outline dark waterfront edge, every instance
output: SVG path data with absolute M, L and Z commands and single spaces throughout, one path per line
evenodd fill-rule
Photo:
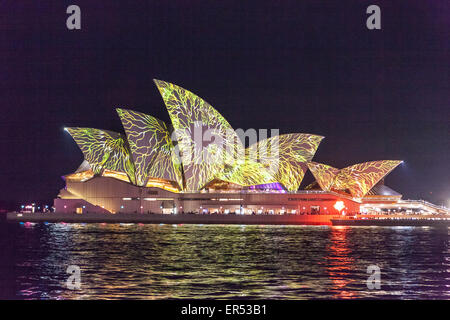
M 114 214 L 92 213 L 77 214 L 75 213 L 27 213 L 9 212 L 0 216 L 1 221 L 14 222 L 46 222 L 53 223 L 57 222 L 74 223 L 130 223 L 153 224 L 227 224 L 250 225 L 312 225 L 357 226 L 422 226 L 445 227 L 450 226 L 450 219 L 419 219 L 403 218 L 381 219 L 343 219 L 334 215 L 237 215 L 231 214 L 227 215 L 219 214 L 141 214 L 119 213 Z
M 6 214 L 6 220 L 10 222 L 16 221 L 19 222 L 54 222 L 77 223 L 132 223 L 155 224 L 232 224 L 255 225 L 331 225 L 331 218 L 336 216 L 329 215 L 250 215 L 194 214 L 143 214 L 121 213 L 112 214 L 94 213 L 77 214 L 75 213 L 24 213 L 10 212 Z

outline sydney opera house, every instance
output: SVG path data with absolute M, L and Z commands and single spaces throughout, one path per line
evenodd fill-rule
M 124 133 L 92 128 L 76 127 L 65 128 L 82 151 L 84 159 L 76 171 L 63 177 L 66 185 L 54 201 L 55 212 L 153 213 L 158 214 L 200 213 L 235 214 L 309 214 L 326 215 L 387 212 L 440 213 L 440 208 L 424 201 L 403 200 L 402 195 L 383 184 L 385 177 L 403 161 L 397 160 L 370 161 L 349 166 L 341 169 L 312 161 L 323 137 L 318 135 L 300 133 L 284 134 L 260 140 L 246 148 L 242 140 L 222 115 L 208 103 L 191 92 L 171 83 L 154 80 L 167 109 L 171 120 L 171 126 L 150 115 L 122 108 L 116 109 L 124 128 Z M 315 182 L 299 190 L 307 169 L 313 174 Z M 210 138 L 196 137 L 198 130 L 209 132 Z

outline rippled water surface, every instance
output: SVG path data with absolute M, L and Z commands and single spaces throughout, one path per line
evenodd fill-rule
M 450 299 L 450 255 L 448 230 L 419 227 L 358 227 L 286 226 L 141 225 L 99 224 L 1 224 L 0 298 L 17 299 L 112 299 L 119 298 L 142 299 L 187 298 L 298 299 L 325 298 Z M 67 290 L 66 281 L 69 276 L 66 272 L 68 265 L 78 265 L 81 269 L 81 291 Z M 378 265 L 381 270 L 381 290 L 369 290 L 366 285 L 368 265 Z

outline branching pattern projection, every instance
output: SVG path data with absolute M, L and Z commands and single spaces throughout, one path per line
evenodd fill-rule
M 324 190 L 349 191 L 353 197 L 360 198 L 366 195 L 374 185 L 401 163 L 401 161 L 389 160 L 367 162 L 353 165 L 340 170 L 324 164 L 316 163 L 311 161 L 323 137 L 318 135 L 293 133 L 276 136 L 258 142 L 245 149 L 239 137 L 223 116 L 204 100 L 189 91 L 170 83 L 158 80 L 154 80 L 166 106 L 175 131 L 176 142 L 172 142 L 170 132 L 164 122 L 146 114 L 121 108 L 117 111 L 124 127 L 126 136 L 110 131 L 81 127 L 66 128 L 82 151 L 86 160 L 74 174 L 68 175 L 68 179 L 84 181 L 99 174 L 131 183 L 138 186 L 157 187 L 175 192 L 181 190 L 187 192 L 197 192 L 214 180 L 216 185 L 248 186 L 281 183 L 287 191 L 297 191 L 308 167 L 310 169 L 320 187 Z
M 92 128 L 87 128 L 73 127 L 71 128 L 66 128 L 77 144 L 83 153 L 84 157 L 91 167 L 92 171 L 96 174 L 101 174 L 104 169 L 126 173 L 131 182 L 135 183 L 134 165 L 130 156 L 130 151 L 126 140 L 120 133 Z
M 237 158 L 235 153 L 244 154 L 242 143 L 232 128 L 223 116 L 209 104 L 198 96 L 187 90 L 171 83 L 166 82 L 159 80 L 154 80 L 166 106 L 173 125 L 178 143 L 184 173 L 185 183 L 185 191 L 194 192 L 199 190 L 218 175 L 226 166 L 234 166 Z M 202 136 L 205 131 L 209 131 L 212 137 L 210 142 Z M 196 136 L 199 132 L 201 136 Z
M 323 137 L 309 134 L 299 134 L 295 133 L 281 135 L 262 140 L 246 149 L 245 160 L 231 173 L 223 173 L 220 178 L 223 180 L 246 186 L 266 184 L 280 182 L 289 191 L 297 191 L 307 169 L 307 162 L 312 159 Z
M 180 162 L 171 139 L 169 131 L 165 123 L 156 118 L 146 114 L 130 110 L 117 108 L 117 111 L 122 123 L 127 137 L 135 167 L 136 173 L 136 184 L 140 186 L 145 186 L 149 178 L 158 178 L 177 182 L 181 190 L 183 185 Z
M 341 169 L 340 170 L 327 165 L 313 162 L 308 163 L 308 166 L 322 190 L 328 190 L 332 189 L 341 191 L 348 190 L 353 197 L 360 198 L 364 197 L 378 182 L 402 162 L 397 160 L 382 160 L 378 161 L 374 161 L 357 164 Z
M 222 171 L 217 174 L 217 178 L 221 180 L 242 186 L 250 186 L 259 184 L 276 182 L 274 177 L 268 170 L 269 166 L 268 164 L 264 165 L 248 156 L 248 152 L 247 155 L 237 160 L 235 166 L 226 166 L 223 171 Z M 246 153 L 248 150 L 246 148 Z
M 319 163 L 313 162 L 309 162 L 308 167 L 319 185 L 321 189 L 326 191 L 330 190 L 331 186 L 332 186 L 337 174 L 338 174 L 340 170 L 331 166 Z
M 277 171 L 273 173 L 277 181 L 284 185 L 287 190 L 292 191 L 297 191 L 302 181 L 307 168 L 307 162 L 311 161 L 321 141 L 324 137 L 316 135 L 306 134 L 292 134 L 287 134 L 278 136 L 279 142 L 279 160 Z M 269 160 L 269 163 L 274 163 L 277 161 L 276 157 Z M 270 168 L 275 167 L 272 164 Z M 271 140 L 275 138 L 270 138 Z
M 362 163 L 353 165 L 340 170 L 333 185 L 333 187 L 339 190 L 348 189 L 353 197 L 360 198 L 364 197 L 370 189 L 384 177 L 388 174 L 402 162 L 398 160 L 381 160 L 379 161 L 375 161 Z

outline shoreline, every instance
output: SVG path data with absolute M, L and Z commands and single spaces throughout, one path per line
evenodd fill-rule
M 224 214 L 142 214 L 118 213 L 114 214 L 94 213 L 86 213 L 82 214 L 72 213 L 27 213 L 10 212 L 2 216 L 2 220 L 8 222 L 41 222 L 56 223 L 60 222 L 69 223 L 131 223 L 154 224 L 221 224 L 244 225 L 316 225 L 339 226 L 422 226 L 445 227 L 450 226 L 450 219 L 406 217 L 404 216 L 392 217 L 350 218 L 344 218 L 334 215 L 246 215 Z
M 54 222 L 77 223 L 132 223 L 155 224 L 232 224 L 255 225 L 331 225 L 331 220 L 336 215 L 256 215 L 214 214 L 145 214 L 123 213 L 110 214 L 98 213 L 86 213 L 82 214 L 70 213 L 26 213 L 8 212 L 6 215 L 6 222 Z
M 421 227 L 425 226 L 434 227 L 441 227 L 445 228 L 450 226 L 450 220 L 440 219 L 434 219 L 424 218 L 420 219 L 404 218 L 394 218 L 392 219 L 331 219 L 332 225 L 335 226 L 414 226 Z

